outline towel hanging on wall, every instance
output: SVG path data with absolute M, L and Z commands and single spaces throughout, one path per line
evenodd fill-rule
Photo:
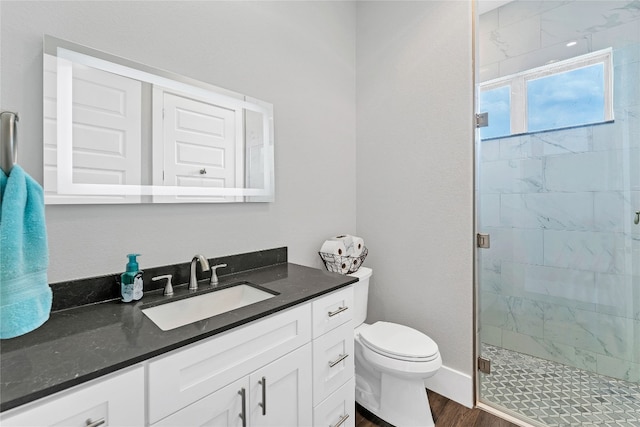
M 17 164 L 12 167 L 9 177 L 0 169 L 0 339 L 11 338 L 33 331 L 49 319 L 52 301 L 52 293 L 48 283 L 47 273 L 48 263 L 48 250 L 44 209 L 43 188 Z

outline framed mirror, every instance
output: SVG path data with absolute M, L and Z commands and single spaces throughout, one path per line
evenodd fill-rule
M 43 54 L 44 180 L 45 200 L 46 204 L 261 202 L 274 201 L 274 139 L 273 106 L 266 102 L 186 77 L 53 37 L 45 35 Z

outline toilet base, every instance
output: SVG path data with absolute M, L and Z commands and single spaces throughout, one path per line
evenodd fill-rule
M 374 407 L 364 399 L 358 399 L 356 392 L 356 400 L 359 404 L 370 412 L 387 422 L 396 426 L 409 427 L 413 426 L 428 427 L 434 427 L 434 423 L 423 379 L 410 379 L 394 377 L 383 372 L 381 375 L 381 394 L 379 402 L 380 407 Z

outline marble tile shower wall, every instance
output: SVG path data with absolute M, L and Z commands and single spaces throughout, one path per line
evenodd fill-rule
M 614 123 L 524 135 L 480 142 L 479 189 L 480 230 L 491 233 L 491 249 L 480 251 L 481 338 L 484 342 L 633 382 L 640 382 L 640 226 L 633 225 L 633 213 L 640 208 L 640 1 L 515 1 L 481 16 L 479 29 L 481 82 L 542 65 L 553 59 L 563 59 L 609 47 L 613 48 L 614 72 Z M 570 48 L 565 45 L 574 39 L 578 44 Z

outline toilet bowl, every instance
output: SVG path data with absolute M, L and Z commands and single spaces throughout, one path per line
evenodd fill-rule
M 350 275 L 360 278 L 355 285 L 355 323 L 354 336 L 355 344 L 356 402 L 369 411 L 385 421 L 399 427 L 410 426 L 432 427 L 434 424 L 424 384 L 425 379 L 435 374 L 442 364 L 437 344 L 425 334 L 407 326 L 389 322 L 376 322 L 372 324 L 365 324 L 369 279 L 372 273 L 371 269 L 361 267 L 358 271 Z

